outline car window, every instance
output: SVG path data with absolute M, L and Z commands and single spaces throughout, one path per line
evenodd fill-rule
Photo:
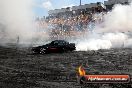
M 65 45 L 65 42 L 63 41 L 61 41 L 57 44 L 60 45 Z
M 65 41 L 61 41 L 57 44 L 60 45 L 65 45 L 69 44 L 69 43 Z
M 57 45 L 58 45 L 58 41 L 55 41 L 54 44 Z
M 68 42 L 64 41 L 52 41 L 51 44 L 56 45 L 63 45 L 70 44 Z
M 54 41 L 53 41 L 49 44 L 54 45 Z

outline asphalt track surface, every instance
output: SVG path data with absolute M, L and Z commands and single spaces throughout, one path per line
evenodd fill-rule
M 127 84 L 88 84 L 80 85 L 77 80 L 78 68 L 81 64 L 83 66 L 86 71 L 87 74 L 132 74 L 132 49 L 111 49 L 107 50 L 89 51 L 77 51 L 61 53 L 53 53 L 41 55 L 42 54 L 32 54 L 31 49 L 32 48 L 28 48 L 8 47 L 2 47 L 1 45 L 0 50 L 0 88 L 123 88 L 132 87 L 132 86 L 131 82 Z

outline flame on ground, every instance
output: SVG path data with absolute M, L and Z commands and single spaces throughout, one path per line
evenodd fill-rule
M 79 71 L 79 75 L 82 76 L 84 76 L 86 73 L 84 69 L 83 70 L 82 66 L 79 66 L 78 71 Z

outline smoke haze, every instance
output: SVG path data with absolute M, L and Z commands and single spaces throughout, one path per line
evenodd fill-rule
M 33 1 L 31 0 L 0 0 L 0 43 L 15 43 L 18 37 L 20 38 L 20 42 L 26 42 L 30 40 L 31 40 L 32 37 L 34 32 L 33 25 L 33 18 L 32 5 Z
M 93 28 L 94 32 L 93 34 L 89 33 L 88 34 L 84 41 L 78 41 L 77 46 L 77 50 L 83 50 L 81 51 L 92 50 L 104 49 L 117 48 L 131 48 L 132 46 L 132 37 L 131 39 L 132 35 L 131 33 L 132 29 L 132 24 L 131 26 L 132 20 L 131 21 L 132 17 L 132 4 L 129 5 L 115 5 L 112 11 L 107 13 L 107 14 L 103 16 L 103 22 L 100 24 L 94 24 L 96 25 L 94 29 Z
M 104 17 L 104 22 L 100 25 L 98 27 L 97 25 L 95 29 L 100 32 L 123 32 L 132 31 L 132 27 L 131 25 L 132 19 L 131 21 L 132 17 L 132 4 L 128 5 L 123 5 L 117 4 L 119 5 L 115 5 L 112 11 L 107 13 Z M 102 26 L 104 27 L 101 27 Z
M 95 24 L 95 27 L 93 33 L 90 33 L 92 32 L 86 34 L 85 37 L 77 39 L 76 44 L 77 50 L 81 50 L 84 51 L 89 50 L 108 49 L 113 48 L 130 47 L 128 48 L 132 47 L 132 34 L 130 33 L 132 30 L 132 25 L 131 27 L 132 19 L 132 4 L 128 5 L 115 5 L 112 11 L 103 16 L 103 22 L 99 24 Z M 35 27 L 33 20 L 34 15 L 32 11 L 32 8 L 33 0 L 0 0 L 0 43 L 16 43 L 19 36 L 19 38 L 21 43 L 28 43 L 26 42 L 32 43 L 32 41 L 36 41 L 34 39 L 35 36 L 37 41 L 39 40 L 43 43 L 45 42 L 44 40 L 45 38 L 49 39 L 47 37 L 43 36 L 42 37 L 43 33 L 37 35 Z

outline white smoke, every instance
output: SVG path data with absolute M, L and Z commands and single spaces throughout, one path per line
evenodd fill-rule
M 89 39 L 89 40 L 81 42 L 78 44 L 77 44 L 76 48 L 77 46 L 77 50 L 83 51 L 92 50 L 97 50 L 102 48 L 105 49 L 109 49 L 111 46 L 111 42 L 107 40 L 97 39 Z M 104 47 L 104 45 L 105 45 L 105 46 Z
M 131 27 L 132 19 L 131 21 L 132 17 L 132 4 L 128 5 L 115 5 L 112 11 L 107 13 L 107 14 L 103 16 L 103 22 L 100 24 L 94 24 L 96 25 L 94 29 L 92 30 L 94 30 L 94 34 L 92 34 L 88 33 L 88 35 L 84 40 L 78 41 L 77 46 L 77 50 L 83 50 L 81 51 L 92 50 L 104 49 L 117 48 L 127 48 L 125 47 L 129 48 L 132 47 L 132 35 L 131 37 L 132 31 L 131 33 L 132 29 L 132 25 Z
M 16 41 L 19 36 L 20 42 L 29 42 L 29 39 L 30 41 L 34 33 L 33 20 L 33 15 L 32 8 L 33 0 L 0 0 L 0 41 L 1 41 L 0 43 L 12 43 L 16 42 Z
M 97 26 L 96 26 L 95 30 L 99 32 L 123 32 L 132 31 L 132 27 L 131 25 L 132 19 L 131 21 L 132 17 L 132 4 L 128 5 L 122 5 L 118 4 L 116 5 L 115 5 L 112 11 L 107 13 L 104 17 L 104 21 L 101 25 Z

